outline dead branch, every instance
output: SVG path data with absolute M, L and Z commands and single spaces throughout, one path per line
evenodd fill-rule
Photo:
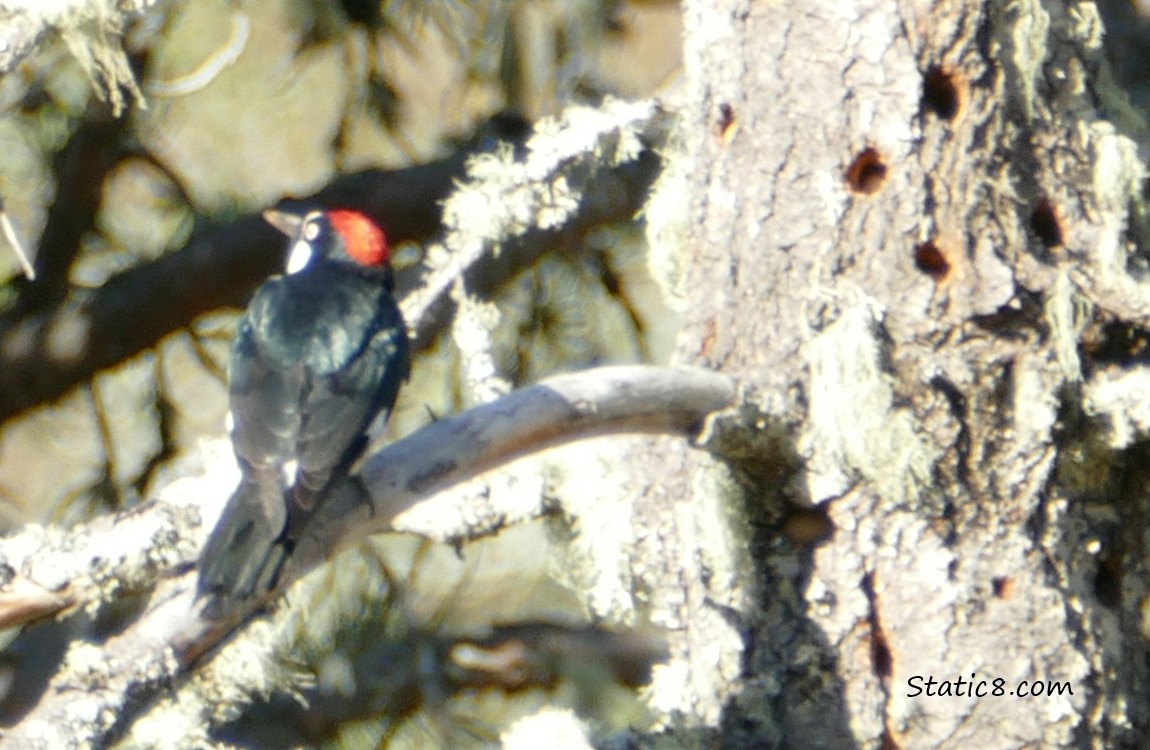
M 310 546 L 301 545 L 284 579 L 285 584 L 310 570 L 335 548 L 390 527 L 396 516 L 429 496 L 517 458 L 578 439 L 625 432 L 695 435 L 709 413 L 735 406 L 738 388 L 730 377 L 699 369 L 634 366 L 601 368 L 552 378 L 464 413 L 438 421 L 372 455 L 355 480 L 368 494 L 350 493 L 339 498 L 367 499 L 366 505 L 329 507 L 309 529 Z M 195 571 L 162 580 L 140 620 L 102 644 L 73 643 L 63 666 L 30 714 L 0 740 L 0 748 L 51 747 L 97 745 L 123 730 L 135 712 L 229 634 L 237 622 L 221 623 L 203 617 L 203 602 L 194 601 Z M 117 560 L 134 560 L 151 577 L 189 561 L 189 552 L 199 546 L 227 494 L 212 483 L 215 508 L 208 506 L 200 525 L 182 504 L 160 500 L 104 524 L 94 524 L 33 551 L 9 539 L 0 548 L 13 574 L 0 588 L 0 602 L 30 582 L 50 595 L 66 591 L 70 607 L 81 603 L 79 595 L 109 597 L 112 586 L 77 583 L 88 576 L 94 549 L 119 549 Z M 204 731 L 224 700 L 240 706 L 270 679 L 262 666 L 253 673 L 224 668 L 215 672 L 230 682 L 226 690 L 199 679 L 184 688 L 203 693 L 185 703 L 201 713 L 184 718 Z M 262 665 L 270 646 L 241 636 L 222 648 L 204 667 L 209 670 L 240 653 Z M 451 531 L 456 538 L 467 539 L 485 524 L 475 523 Z M 15 622 L 21 619 L 12 610 L 0 612 L 0 620 Z M 138 580 L 139 570 L 120 570 L 126 580 Z M 267 642 L 266 621 L 256 628 Z M 162 524 L 146 521 L 157 514 L 165 519 Z M 182 494 L 197 495 L 193 487 L 183 486 Z M 72 563 L 61 562 L 70 552 Z

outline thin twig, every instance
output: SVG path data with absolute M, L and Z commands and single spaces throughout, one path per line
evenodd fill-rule
M 15 231 L 2 199 L 0 199 L 0 233 L 20 262 L 25 277 L 30 281 L 35 280 L 36 276 L 35 270 L 30 257 Z

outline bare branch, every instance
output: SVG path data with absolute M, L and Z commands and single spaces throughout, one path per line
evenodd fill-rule
M 390 528 L 396 517 L 426 497 L 517 458 L 577 439 L 619 433 L 695 434 L 706 415 L 735 405 L 736 387 L 729 377 L 698 369 L 629 366 L 600 368 L 551 378 L 436 423 L 402 440 L 384 447 L 369 459 L 358 474 L 369 496 L 349 491 L 331 500 L 317 513 L 284 573 L 288 583 L 329 557 L 334 548 Z M 470 538 L 470 528 L 456 530 L 456 538 Z
M 625 432 L 696 434 L 710 413 L 735 406 L 738 390 L 732 378 L 706 370 L 638 366 L 601 368 L 552 378 L 454 417 L 443 419 L 373 454 L 355 480 L 355 486 L 315 520 L 285 575 L 285 583 L 307 572 L 337 547 L 389 528 L 396 516 L 431 495 L 519 457 L 578 439 Z M 0 748 L 99 744 L 124 728 L 132 712 L 227 636 L 234 625 L 204 618 L 202 602 L 194 602 L 194 573 L 165 580 L 154 592 L 151 604 L 137 622 L 101 645 L 74 644 L 62 668 L 30 714 L 0 740 Z M 99 559 L 132 560 L 136 570 L 116 569 L 116 575 L 134 581 L 188 561 L 188 551 L 197 548 L 214 518 L 209 510 L 199 529 L 185 506 L 157 501 L 135 511 L 17 557 L 9 550 L 21 537 L 8 540 L 0 548 L 22 583 L 33 581 L 48 593 L 66 592 L 66 605 L 80 605 L 84 596 L 109 596 L 109 586 L 97 583 L 67 585 L 70 575 L 84 581 L 95 550 Z M 241 705 L 268 675 L 251 676 L 252 683 L 229 688 L 226 700 L 216 691 L 213 699 Z M 220 707 L 204 700 L 193 701 L 203 713 L 195 719 L 206 723 Z M 222 649 L 214 659 L 227 659 L 230 650 L 254 647 L 240 639 Z M 469 538 L 476 527 L 457 528 L 457 538 Z M 0 600 L 13 593 L 11 580 L 0 588 Z M 17 620 L 11 613 L 0 612 L 0 619 Z M 183 494 L 195 496 L 195 489 L 184 485 Z M 60 562 L 69 552 L 74 556 L 70 563 Z M 227 494 L 213 485 L 215 495 Z M 50 578 L 41 571 L 56 570 Z M 156 552 L 177 549 L 177 554 Z
M 159 497 L 117 515 L 104 517 L 65 532 L 32 524 L 0 541 L 0 567 L 5 573 L 0 584 L 0 628 L 30 623 L 76 607 L 97 607 L 103 601 L 131 592 L 146 591 L 160 574 L 195 562 L 205 534 L 201 520 L 204 511 L 222 507 L 223 501 L 215 498 L 228 496 L 238 479 L 230 445 L 225 439 L 201 446 L 201 453 L 184 461 L 174 472 L 183 476 L 166 487 Z M 192 465 L 202 463 L 206 471 Z

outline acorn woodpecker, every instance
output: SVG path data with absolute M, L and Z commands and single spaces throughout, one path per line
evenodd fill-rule
M 389 416 L 402 382 L 410 375 L 410 357 L 407 330 L 394 295 L 388 243 L 382 230 L 362 213 L 332 209 L 299 215 L 268 210 L 264 218 L 291 238 L 285 274 L 271 278 L 256 293 L 240 323 L 231 354 L 229 373 L 231 436 L 243 477 L 206 544 L 200 561 L 199 592 L 224 603 L 257 598 L 271 590 L 309 519 L 366 448 L 368 427 L 379 416 Z

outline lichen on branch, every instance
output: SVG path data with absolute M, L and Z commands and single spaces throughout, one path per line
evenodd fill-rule
M 156 0 L 1 0 L 0 5 L 0 74 L 7 73 L 46 38 L 58 33 L 89 78 L 97 94 L 110 103 L 114 114 L 119 116 L 129 102 L 125 97 L 143 106 L 144 100 L 131 68 L 121 41 L 124 30 L 131 19 L 154 5 Z

